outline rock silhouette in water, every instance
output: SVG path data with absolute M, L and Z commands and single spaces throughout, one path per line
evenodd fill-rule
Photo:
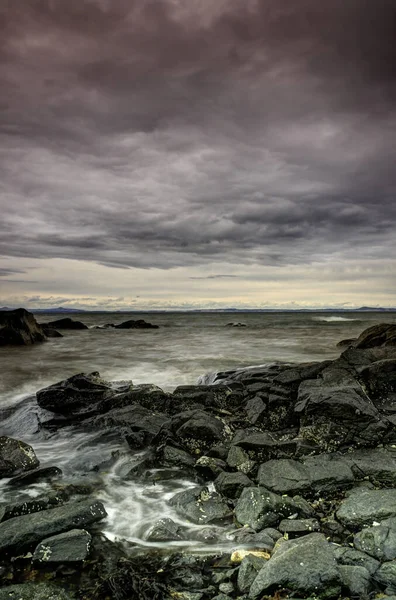
M 84 323 L 72 319 L 67 317 L 68 318 L 64 318 L 46 323 L 41 324 L 42 327 L 46 329 L 74 330 L 83 330 L 90 329 Z
M 0 311 L 0 346 L 9 345 L 30 345 L 36 343 L 45 341 L 46 337 L 44 330 L 37 322 L 32 313 L 22 308 L 10 311 Z

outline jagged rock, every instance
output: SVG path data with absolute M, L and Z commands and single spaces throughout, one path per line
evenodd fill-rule
M 21 308 L 13 311 L 0 311 L 0 346 L 9 345 L 30 345 L 36 343 L 45 341 L 46 337 L 42 328 L 37 322 L 31 313 Z
M 231 517 L 232 513 L 231 509 L 217 493 L 209 492 L 207 488 L 193 488 L 177 494 L 169 501 L 170 505 L 175 507 L 176 511 L 191 522 L 199 524 L 218 523 L 223 522 Z
M 130 446 L 134 448 L 141 448 L 147 446 L 160 431 L 167 428 L 170 424 L 170 420 L 163 413 L 154 413 L 147 409 L 139 405 L 134 405 L 112 410 L 103 415 L 100 415 L 89 421 L 93 428 L 102 428 L 114 430 L 114 428 L 122 429 L 125 438 Z
M 227 463 L 230 467 L 235 468 L 239 471 L 247 475 L 251 473 L 255 469 L 256 463 L 251 460 L 247 452 L 238 446 L 231 446 L 227 456 Z
M 85 330 L 89 327 L 79 321 L 76 321 L 68 317 L 64 318 L 60 319 L 50 322 L 41 324 L 41 327 L 47 329 L 76 330 Z
M 62 476 L 62 470 L 55 466 L 51 466 L 53 467 L 38 468 L 14 477 L 8 482 L 8 485 L 17 486 L 22 486 L 29 485 L 38 481 L 48 481 L 58 477 Z
M 59 563 L 78 562 L 86 560 L 89 554 L 91 543 L 91 535 L 86 531 L 82 529 L 73 529 L 64 533 L 44 539 L 35 549 L 32 560 L 36 563 Z
M 72 597 L 64 590 L 52 584 L 40 583 L 27 583 L 25 584 L 13 585 L 1 588 L 0 591 L 0 600 L 72 600 Z
M 184 385 L 176 387 L 172 395 L 172 408 L 174 413 L 188 410 L 197 409 L 213 408 L 231 410 L 243 402 L 243 395 L 232 389 L 232 387 L 220 384 L 210 386 L 204 385 Z
M 146 537 L 147 541 L 152 542 L 182 541 L 186 539 L 183 533 L 182 528 L 171 519 L 169 518 L 164 518 L 157 521 L 149 531 Z
M 76 502 L 30 514 L 23 515 L 18 517 L 12 518 L 0 524 L 0 551 L 17 552 L 23 549 L 31 547 L 37 544 L 49 536 L 64 532 L 77 527 L 83 527 L 101 520 L 106 516 L 106 512 L 102 503 L 98 501 L 89 500 L 85 500 L 80 502 Z
M 280 532 L 285 533 L 292 537 L 308 534 L 320 530 L 319 522 L 315 519 L 285 519 L 281 521 L 278 527 Z
M 219 474 L 214 483 L 216 490 L 225 497 L 234 499 L 239 497 L 242 492 L 244 488 L 253 486 L 253 482 L 242 472 L 231 473 L 223 472 Z
M 251 527 L 258 531 L 267 527 L 277 524 L 282 518 L 290 516 L 293 514 L 299 514 L 299 509 L 292 499 L 286 496 L 280 496 L 269 491 L 262 487 L 248 487 L 243 489 L 235 508 L 235 516 L 237 520 L 241 525 Z
M 360 376 L 365 383 L 371 398 L 384 400 L 391 393 L 396 393 L 396 358 L 389 358 L 374 362 L 361 370 L 360 372 Z M 395 409 L 392 407 L 394 412 Z
M 318 598 L 337 598 L 341 590 L 341 576 L 330 546 L 322 534 L 314 533 L 298 539 L 284 542 L 276 548 L 272 557 L 261 569 L 250 588 L 249 599 L 256 599 L 264 595 L 270 595 L 281 589 L 286 588 L 296 593 L 304 596 L 311 595 Z
M 263 421 L 265 416 L 266 410 L 266 405 L 263 401 L 259 396 L 255 396 L 247 402 L 245 409 L 246 411 L 247 420 L 254 425 Z
M 396 489 L 389 489 L 373 490 L 361 488 L 356 488 L 346 499 L 342 501 L 337 513 L 337 517 L 344 525 L 354 528 L 360 528 L 366 525 L 370 525 L 375 521 L 380 521 L 387 518 L 396 516 Z
M 154 325 L 143 320 L 143 319 L 140 319 L 136 320 L 129 320 L 115 326 L 116 329 L 158 329 L 159 327 L 158 325 Z
M 62 338 L 63 336 L 61 333 L 51 327 L 41 326 L 46 337 L 49 338 Z
M 394 324 L 381 323 L 368 328 L 361 333 L 357 340 L 355 347 L 358 349 L 386 346 L 396 346 L 396 325 Z
M 339 568 L 342 586 L 347 589 L 352 597 L 364 598 L 367 597 L 371 587 L 370 578 L 370 574 L 365 567 L 340 565 Z
M 52 508 L 63 503 L 64 499 L 62 494 L 53 493 L 47 496 L 41 496 L 33 499 L 0 505 L 0 522 L 2 522 L 12 518 L 27 514 L 29 514 Z
M 224 428 L 224 424 L 221 420 L 202 410 L 193 410 L 180 413 L 172 419 L 172 429 L 175 433 L 176 439 L 181 441 L 190 451 L 195 452 L 209 447 L 223 438 Z
M 354 538 L 354 544 L 355 548 L 381 561 L 388 561 L 396 559 L 396 527 L 388 526 L 385 521 L 379 525 L 368 527 L 356 534 Z
M 38 391 L 36 395 L 38 403 L 40 407 L 53 412 L 68 416 L 88 416 L 100 411 L 100 403 L 111 398 L 113 399 L 118 393 L 124 393 L 131 388 L 133 382 L 121 382 L 119 386 L 115 383 L 111 383 L 106 381 L 101 378 L 99 373 L 94 372 L 89 374 L 81 373 L 43 389 Z
M 203 477 L 207 479 L 212 479 L 222 473 L 227 469 L 227 465 L 225 462 L 218 458 L 206 456 L 202 456 L 195 462 L 195 470 Z
M 2 436 L 0 439 L 0 478 L 9 477 L 16 475 L 23 472 L 31 470 L 39 466 L 40 464 L 32 447 L 22 441 L 10 437 Z
M 372 576 L 376 572 L 380 565 L 379 561 L 368 555 L 364 552 L 348 547 L 338 546 L 334 546 L 333 549 L 334 555 L 337 561 L 341 565 L 346 565 L 364 567 Z
M 393 560 L 392 562 L 386 562 L 382 564 L 376 573 L 375 576 L 376 581 L 386 587 L 386 594 L 396 594 L 396 564 Z
M 247 555 L 242 561 L 238 571 L 238 577 L 237 582 L 238 588 L 241 593 L 245 593 L 249 592 L 250 588 L 258 573 L 265 564 L 266 560 L 257 556 L 251 555 Z
M 336 347 L 339 348 L 353 347 L 356 345 L 357 339 L 358 338 L 350 338 L 342 340 L 336 344 Z

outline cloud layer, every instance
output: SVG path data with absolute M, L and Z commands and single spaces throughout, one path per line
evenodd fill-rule
M 0 191 L 0 256 L 4 256 L 1 281 L 13 274 L 7 260 L 15 261 L 15 281 L 27 259 L 80 261 L 117 269 L 157 269 L 167 271 L 186 269 L 186 283 L 194 278 L 222 279 L 241 275 L 230 271 L 243 266 L 259 278 L 258 266 L 268 278 L 271 267 L 279 279 L 293 267 L 308 270 L 313 263 L 351 265 L 374 272 L 379 261 L 395 258 L 396 182 L 393 151 L 396 139 L 395 80 L 395 0 L 248 0 L 110 0 L 27 0 L 21 3 L 8 0 L 0 5 Z M 84 293 L 82 283 L 74 293 Z

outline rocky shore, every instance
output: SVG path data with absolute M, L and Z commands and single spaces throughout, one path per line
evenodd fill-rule
M 66 428 L 81 432 L 97 432 L 97 443 L 110 436 L 127 443 L 128 453 L 136 458 L 124 479 L 150 485 L 160 480 L 185 477 L 197 483 L 167 500 L 187 526 L 165 517 L 152 524 L 146 539 L 154 544 L 176 542 L 180 546 L 157 550 L 109 540 L 101 533 L 107 508 L 97 497 L 93 482 L 63 483 L 61 470 L 57 465 L 41 467 L 33 445 L 5 434 L 0 439 L 0 478 L 15 491 L 15 502 L 0 502 L 0 599 L 103 600 L 107 599 L 256 600 L 267 598 L 318 598 L 322 599 L 396 597 L 396 325 L 381 324 L 364 331 L 357 340 L 349 340 L 338 359 L 319 363 L 269 365 L 208 375 L 199 385 L 179 386 L 171 394 L 153 385 L 134 385 L 131 381 L 107 382 L 97 373 L 79 374 L 37 392 L 32 419 L 36 419 L 37 430 L 55 436 Z M 201 554 L 190 552 L 182 546 L 194 534 L 201 544 Z M 42 494 L 33 497 L 25 492 L 36 482 L 43 482 Z M 21 407 L 0 411 L 3 422 Z

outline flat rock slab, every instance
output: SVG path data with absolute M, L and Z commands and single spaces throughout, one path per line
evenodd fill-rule
M 367 527 L 355 535 L 354 540 L 354 546 L 359 550 L 381 561 L 390 561 L 396 559 L 396 529 L 385 525 L 381 525 L 379 526 Z
M 74 529 L 69 531 L 43 540 L 37 547 L 33 555 L 33 561 L 37 563 L 57 563 L 80 562 L 85 560 L 89 554 L 91 542 L 91 536 L 87 531 L 79 529 Z
M 356 488 L 341 504 L 336 516 L 344 525 L 356 528 L 360 528 L 366 525 L 372 525 L 374 521 L 380 521 L 389 517 L 396 516 L 396 489 L 390 489 L 372 490 L 361 488 Z
M 264 595 L 271 595 L 284 588 L 291 590 L 305 597 L 311 595 L 316 598 L 337 598 L 341 590 L 341 576 L 330 545 L 322 534 L 314 533 L 298 539 L 281 543 L 275 550 L 270 560 L 262 567 L 250 588 L 249 598 L 256 600 Z
M 35 545 L 52 535 L 55 535 L 76 528 L 83 527 L 103 519 L 107 514 L 102 503 L 98 501 L 86 500 L 81 502 L 77 502 L 31 514 L 12 518 L 0 524 L 0 551 L 18 551 Z
M 72 600 L 72 596 L 68 595 L 64 590 L 55 586 L 47 584 L 40 584 L 26 583 L 28 584 L 14 585 L 4 587 L 0 589 L 0 600 Z

